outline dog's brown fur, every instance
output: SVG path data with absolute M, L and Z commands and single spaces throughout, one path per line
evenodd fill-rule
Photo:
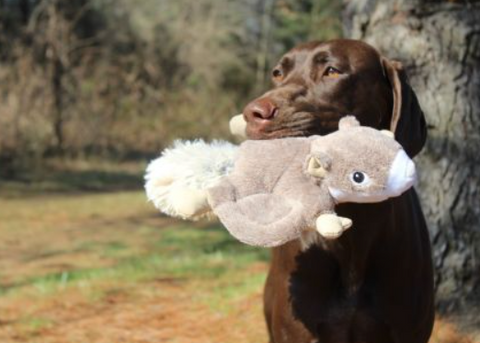
M 433 280 L 429 238 L 424 218 L 415 191 L 411 190 L 399 197 L 379 204 L 366 205 L 350 204 L 337 207 L 338 214 L 353 219 L 354 226 L 336 241 L 326 241 L 303 251 L 298 241 L 274 249 L 264 295 L 264 309 L 271 343 L 426 343 L 431 333 L 434 315 L 433 302 Z M 255 139 L 266 139 L 290 136 L 302 136 L 327 133 L 337 129 L 339 118 L 349 114 L 355 115 L 361 124 L 381 129 L 391 129 L 410 156 L 415 156 L 423 147 L 426 136 L 426 127 L 423 113 L 399 63 L 388 60 L 367 44 L 352 40 L 335 40 L 322 43 L 316 42 L 300 45 L 284 55 L 273 71 L 274 88 L 249 104 L 244 110 L 248 137 Z

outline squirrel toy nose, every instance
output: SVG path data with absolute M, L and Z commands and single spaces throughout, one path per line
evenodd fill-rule
M 414 162 L 409 158 L 405 151 L 401 150 L 396 155 L 390 168 L 387 185 L 387 189 L 391 190 L 394 195 L 396 196 L 400 195 L 413 185 L 416 179 L 416 171 Z
M 413 161 L 409 161 L 405 169 L 405 176 L 410 179 L 414 179 L 416 176 L 416 170 L 415 165 Z

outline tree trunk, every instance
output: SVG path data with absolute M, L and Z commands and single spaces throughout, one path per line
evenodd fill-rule
M 268 51 L 269 53 L 272 37 L 271 33 L 272 25 L 272 18 L 276 0 L 264 0 L 260 2 L 262 7 L 261 18 L 261 28 L 258 46 L 257 60 L 256 75 L 256 85 L 258 89 L 264 89 L 267 80 L 270 80 L 267 77 Z
M 345 3 L 343 17 L 345 37 L 365 40 L 377 48 L 386 56 L 403 62 L 426 116 L 429 127 L 429 137 L 425 148 L 416 160 L 419 166 L 420 178 L 418 188 L 429 227 L 433 249 L 436 278 L 437 305 L 443 312 L 455 310 L 460 314 L 474 311 L 474 305 L 480 304 L 480 3 L 466 3 L 413 0 L 392 1 L 370 0 L 352 0 Z
M 30 17 L 31 11 L 31 5 L 30 0 L 20 0 L 18 4 L 19 9 L 21 16 L 22 25 L 27 25 Z
M 64 89 L 63 85 L 64 69 L 63 65 L 59 57 L 55 56 L 52 62 L 52 87 L 54 111 L 53 124 L 53 130 L 56 140 L 56 147 L 55 152 L 60 155 L 63 155 L 64 151 L 64 116 L 63 101 Z

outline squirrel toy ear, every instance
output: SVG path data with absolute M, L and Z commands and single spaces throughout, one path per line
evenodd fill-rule
M 339 130 L 342 130 L 354 127 L 356 127 L 360 126 L 360 124 L 358 120 L 352 115 L 348 115 L 340 119 L 339 124 Z
M 327 174 L 328 170 L 330 170 L 331 164 L 331 159 L 327 154 L 323 153 L 315 153 L 317 154 L 307 156 L 306 166 L 306 170 L 307 174 L 317 178 L 324 178 Z

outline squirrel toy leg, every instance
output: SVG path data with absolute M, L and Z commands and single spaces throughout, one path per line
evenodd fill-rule
M 318 233 L 322 236 L 327 239 L 335 239 L 341 236 L 343 233 L 345 231 L 352 226 L 352 220 L 348 218 L 338 216 L 334 213 L 327 213 L 319 216 L 316 221 L 316 229 Z

